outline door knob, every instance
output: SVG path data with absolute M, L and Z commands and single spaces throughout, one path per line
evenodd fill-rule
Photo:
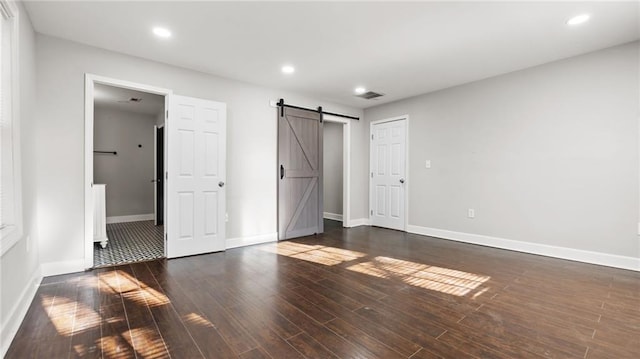
M 225 183 L 226 182 L 220 181 L 218 184 L 219 187 L 224 187 Z
M 404 178 L 400 178 L 399 182 L 402 184 L 406 183 L 405 182 L 405 179 Z

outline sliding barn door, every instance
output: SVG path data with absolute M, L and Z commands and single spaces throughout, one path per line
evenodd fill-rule
M 167 257 L 171 258 L 225 250 L 225 195 L 226 104 L 222 103 L 174 95 L 170 100 L 170 113 L 166 124 L 167 148 L 167 236 Z
M 289 239 L 323 232 L 322 175 L 322 125 L 320 112 L 289 108 L 279 109 L 278 136 L 279 167 L 278 172 L 278 227 L 279 239 Z

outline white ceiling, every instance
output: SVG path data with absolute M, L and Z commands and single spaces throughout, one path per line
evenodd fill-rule
M 165 102 L 164 96 L 147 93 L 100 84 L 96 84 L 94 90 L 94 104 L 96 108 L 107 108 L 147 115 L 156 116 L 164 112 Z M 143 101 L 138 102 L 129 102 L 130 98 L 138 98 Z
M 26 6 L 36 31 L 107 49 L 260 85 L 304 93 L 326 100 L 362 108 L 485 78 L 639 39 L 639 2 L 290 2 L 168 2 L 154 1 L 132 2 L 29 2 Z M 387 94 L 379 100 L 365 100 L 352 96 L 356 85 Z M 591 22 L 575 27 L 565 25 L 567 18 L 581 13 L 591 13 Z M 151 33 L 151 27 L 162 25 L 174 33 L 170 40 L 157 39 Z M 289 76 L 281 74 L 280 67 L 286 63 L 294 64 L 296 73 Z

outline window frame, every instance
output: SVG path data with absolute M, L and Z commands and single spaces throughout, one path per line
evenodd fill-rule
M 11 144 L 13 152 L 12 161 L 12 171 L 13 185 L 11 189 L 13 193 L 13 201 L 12 212 L 13 222 L 0 229 L 0 258 L 17 243 L 23 236 L 22 203 L 21 153 L 20 120 L 20 81 L 19 76 L 20 72 L 19 61 L 19 13 L 17 7 L 13 1 L 5 0 L 0 0 L 0 15 L 3 21 L 9 21 L 11 50 L 10 90 L 11 116 L 10 120 L 11 130 Z

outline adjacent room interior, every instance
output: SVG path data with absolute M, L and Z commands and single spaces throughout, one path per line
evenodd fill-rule
M 632 1 L 510 2 L 249 2 L 113 1 L 97 2 L 0 0 L 0 358 L 563 358 L 639 358 L 640 347 L 640 3 Z
M 165 116 L 165 100 L 163 96 L 101 84 L 97 84 L 94 89 L 93 144 L 93 186 L 95 203 L 94 226 L 94 267 L 100 267 L 155 259 L 164 257 L 164 220 L 163 216 L 164 194 L 163 166 L 164 162 L 163 131 Z

